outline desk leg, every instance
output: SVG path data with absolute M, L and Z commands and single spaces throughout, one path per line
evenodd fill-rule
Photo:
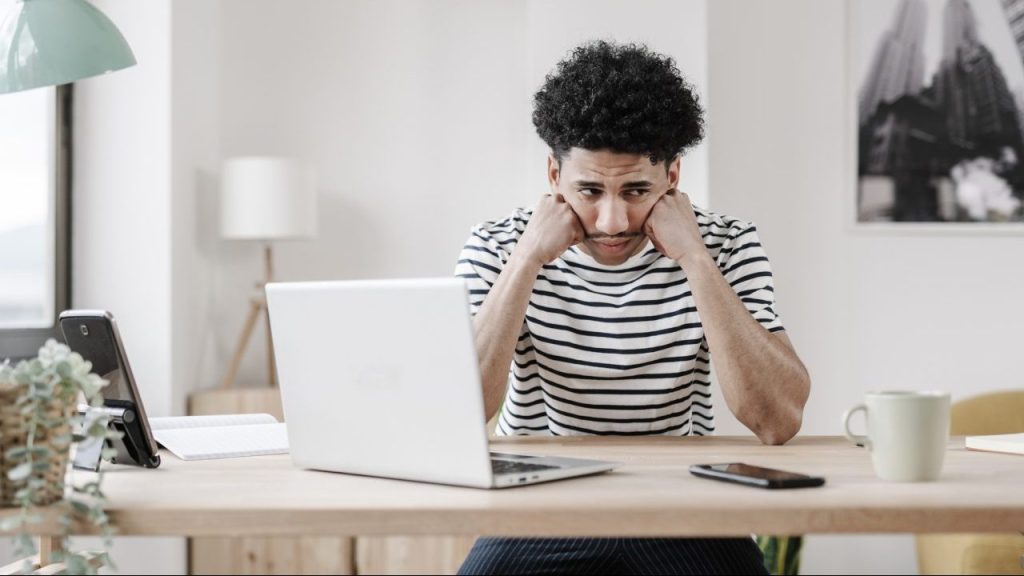
M 53 557 L 54 553 L 63 552 L 62 538 L 58 536 L 40 536 L 39 545 L 39 566 L 46 566 L 54 563 Z

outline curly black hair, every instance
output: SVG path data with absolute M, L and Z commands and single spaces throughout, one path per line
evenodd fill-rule
M 632 44 L 620 45 L 600 40 L 579 46 L 549 74 L 534 98 L 533 122 L 539 135 L 550 147 L 559 163 L 570 148 L 577 147 L 590 150 L 608 149 L 618 153 L 646 154 L 655 163 L 662 161 L 668 163 L 685 150 L 701 141 L 704 135 L 703 109 L 693 88 L 682 76 L 673 59 L 653 52 L 643 45 Z

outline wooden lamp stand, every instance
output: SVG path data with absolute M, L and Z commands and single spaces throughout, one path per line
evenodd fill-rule
M 242 360 L 245 350 L 252 335 L 256 324 L 261 315 L 266 319 L 266 348 L 268 368 L 268 382 L 271 388 L 276 387 L 276 370 L 265 290 L 265 285 L 273 280 L 273 256 L 272 247 L 268 242 L 264 247 L 264 277 L 262 281 L 256 284 L 257 293 L 250 297 L 250 309 L 237 343 L 230 365 L 221 383 L 221 389 L 228 389 L 232 387 Z

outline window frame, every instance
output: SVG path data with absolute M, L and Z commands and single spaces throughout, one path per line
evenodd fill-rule
M 59 314 L 70 306 L 71 296 L 71 165 L 72 126 L 71 117 L 73 93 L 73 85 L 68 84 L 55 87 L 54 143 L 56 148 L 54 158 L 54 228 L 55 234 L 54 253 L 54 315 L 51 326 L 43 328 L 0 329 L 0 362 L 7 358 L 13 361 L 36 356 L 38 350 L 50 337 L 63 342 L 57 321 Z

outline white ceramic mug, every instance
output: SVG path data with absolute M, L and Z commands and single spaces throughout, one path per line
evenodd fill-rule
M 877 476 L 885 480 L 908 482 L 937 480 L 940 474 L 949 437 L 950 395 L 945 392 L 888 391 L 867 393 L 864 403 L 847 410 L 843 417 L 845 435 L 852 441 L 863 445 L 870 450 L 874 469 Z M 850 429 L 850 421 L 853 415 L 860 411 L 865 412 L 867 423 L 867 436 L 853 434 Z

